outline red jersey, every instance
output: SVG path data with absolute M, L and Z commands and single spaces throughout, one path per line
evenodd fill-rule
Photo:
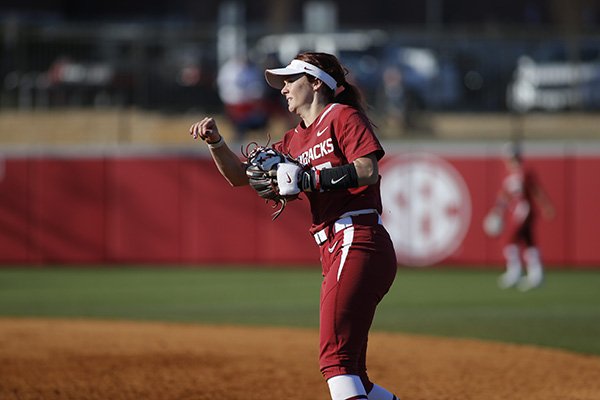
M 512 171 L 507 174 L 503 181 L 502 189 L 505 194 L 508 201 L 507 207 L 509 222 L 516 224 L 521 224 L 533 217 L 534 207 L 534 199 L 533 192 L 537 184 L 537 180 L 535 174 L 530 170 L 522 168 L 520 170 Z
M 276 149 L 297 159 L 303 164 L 319 169 L 335 167 L 350 163 L 359 158 L 374 153 L 379 160 L 384 156 L 384 150 L 368 122 L 355 108 L 345 105 L 334 103 L 327 106 L 309 127 L 304 127 L 301 122 L 297 127 L 286 132 L 282 140 L 273 145 Z M 376 184 L 343 190 L 336 190 L 320 192 L 309 192 L 305 193 L 310 203 L 312 215 L 312 226 L 310 230 L 313 233 L 334 222 L 343 214 L 347 212 L 365 209 L 375 209 L 381 214 L 380 178 Z

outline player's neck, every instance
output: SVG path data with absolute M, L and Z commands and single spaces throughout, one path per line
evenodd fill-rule
M 309 127 L 318 117 L 322 112 L 328 104 L 317 100 L 316 99 L 306 107 L 300 115 L 301 118 L 305 127 Z

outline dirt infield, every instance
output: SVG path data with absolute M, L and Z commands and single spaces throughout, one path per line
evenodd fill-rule
M 0 319 L 0 398 L 4 400 L 43 399 L 78 399 L 212 400 L 329 399 L 328 394 L 317 368 L 317 334 L 314 330 L 201 326 L 188 324 L 119 322 L 73 320 Z M 479 341 L 425 337 L 401 334 L 373 333 L 370 342 L 370 375 L 376 381 L 394 391 L 404 400 L 465 400 L 472 399 L 585 400 L 600 399 L 600 357 L 584 356 L 556 350 Z

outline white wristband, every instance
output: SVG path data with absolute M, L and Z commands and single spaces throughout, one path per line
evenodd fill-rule
M 215 149 L 223 146 L 225 143 L 223 136 L 220 136 L 219 140 L 213 143 L 209 143 L 207 142 L 208 147 L 211 149 Z
M 295 164 L 291 163 L 280 163 L 277 167 L 277 179 L 279 191 L 280 194 L 285 196 L 288 195 L 295 195 L 301 192 L 298 183 L 299 172 L 301 171 L 301 168 Z

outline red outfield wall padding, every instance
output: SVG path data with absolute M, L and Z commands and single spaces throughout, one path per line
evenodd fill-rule
M 0 184 L 0 262 L 7 263 L 24 263 L 31 262 L 32 244 L 31 232 L 33 223 L 31 215 L 31 193 L 30 162 L 26 159 L 11 159 L 3 162 Z
M 257 265 L 278 264 L 318 264 L 318 250 L 308 231 L 310 219 L 307 199 L 293 201 L 276 221 L 271 221 L 272 208 L 246 187 L 232 188 L 220 175 L 210 159 L 205 156 L 110 156 L 91 157 L 13 157 L 5 159 L 0 177 L 0 264 L 82 263 L 159 263 L 163 264 L 244 263 Z M 536 231 L 547 265 L 600 266 L 597 232 L 600 225 L 600 185 L 596 184 L 600 170 L 600 157 L 551 156 L 530 159 L 556 208 L 558 214 L 553 221 L 540 221 Z M 470 219 L 463 238 L 452 248 L 452 252 L 434 263 L 465 265 L 498 265 L 502 263 L 502 238 L 492 239 L 485 236 L 481 227 L 483 218 L 493 202 L 502 174 L 502 162 L 498 157 L 443 157 L 464 181 L 470 206 Z M 385 174 L 385 166 L 394 162 L 394 155 L 389 154 L 382 166 L 382 188 L 397 181 Z M 437 223 L 434 212 L 425 225 L 429 229 Z M 387 214 L 395 212 L 392 206 L 386 208 Z

